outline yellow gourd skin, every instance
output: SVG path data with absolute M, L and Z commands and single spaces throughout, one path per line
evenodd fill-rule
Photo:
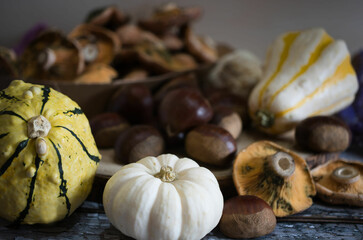
M 269 49 L 263 74 L 261 81 L 255 86 L 249 97 L 249 112 L 251 117 L 257 128 L 264 132 L 274 135 L 278 134 L 291 130 L 302 120 L 308 117 L 319 115 L 331 115 L 350 105 L 353 101 L 358 88 L 358 81 L 355 73 L 350 61 L 350 57 L 348 49 L 344 41 L 340 40 L 335 40 L 322 29 L 309 29 L 302 31 L 285 33 L 276 39 Z
M 101 157 L 94 141 L 87 118 L 77 104 L 66 96 L 50 88 L 39 85 L 28 84 L 20 80 L 14 80 L 8 88 L 0 92 L 0 217 L 17 224 L 22 223 L 28 224 L 47 223 L 58 221 L 68 216 L 85 200 L 91 189 L 96 170 Z M 49 121 L 51 127 L 46 136 L 31 138 L 28 132 L 30 119 L 40 115 Z M 43 150 L 39 150 L 39 139 L 43 144 Z

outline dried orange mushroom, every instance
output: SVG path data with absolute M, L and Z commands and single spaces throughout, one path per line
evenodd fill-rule
M 317 191 L 319 198 L 326 202 L 333 204 L 343 204 L 352 205 L 356 206 L 363 207 L 363 163 L 339 159 L 328 162 L 315 168 L 311 171 L 313 178 L 315 182 Z
M 27 79 L 44 80 L 63 80 L 70 81 L 74 79 L 77 75 L 83 71 L 84 67 L 84 61 L 79 49 L 78 45 L 68 39 L 62 32 L 55 30 L 47 30 L 42 33 L 30 43 L 22 55 L 19 63 L 23 78 Z
M 315 187 L 305 160 L 293 152 L 269 141 L 259 141 L 250 145 L 244 150 L 237 154 L 233 167 L 233 180 L 238 193 L 241 195 L 254 195 L 266 201 L 272 208 L 276 216 L 281 217 L 293 214 L 304 210 L 308 208 L 312 205 L 312 198 L 316 192 Z
M 186 47 L 191 54 L 195 57 L 202 62 L 211 63 L 215 62 L 218 58 L 218 54 L 217 45 L 210 37 L 203 37 L 195 35 L 192 30 L 190 26 L 185 26 L 183 32 Z
M 106 64 L 101 63 L 97 63 L 95 64 L 89 65 L 82 74 L 75 79 L 74 82 L 79 83 L 111 83 L 113 79 L 117 77 L 117 72 L 110 66 Z
M 184 53 L 180 53 L 173 55 L 166 48 L 163 44 L 157 44 L 149 42 L 145 42 L 138 45 L 135 48 L 138 54 L 140 62 L 148 69 L 156 73 L 165 73 L 175 71 L 184 71 L 194 69 L 197 65 L 197 64 L 193 57 L 189 55 Z
M 4 47 L 0 46 L 0 77 L 6 76 L 16 78 L 18 77 L 18 71 L 16 67 L 16 63 L 17 59 L 16 53 L 11 49 Z
M 130 20 L 129 16 L 125 14 L 116 7 L 114 6 L 109 6 L 111 7 L 96 9 L 94 10 L 87 16 L 86 21 L 87 23 L 97 25 L 114 31 L 115 30 L 119 27 L 126 23 Z
M 183 8 L 179 7 L 174 3 L 170 3 L 156 9 L 152 16 L 149 18 L 140 20 L 138 24 L 143 28 L 157 34 L 161 34 L 161 35 L 170 31 L 174 28 L 181 26 L 197 19 L 202 15 L 202 11 L 200 7 L 195 7 Z
M 117 35 L 113 32 L 102 27 L 90 24 L 81 24 L 71 31 L 71 33 L 67 36 L 71 39 L 74 40 L 79 44 L 81 48 L 81 52 L 83 56 L 85 61 L 89 64 L 98 63 L 110 64 L 121 45 L 120 41 Z

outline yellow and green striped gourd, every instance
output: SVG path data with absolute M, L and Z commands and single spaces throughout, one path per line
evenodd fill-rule
M 270 47 L 268 52 L 262 79 L 254 88 L 249 97 L 249 113 L 255 124 L 260 130 L 273 135 L 285 132 L 295 127 L 297 123 L 306 118 L 317 115 L 331 115 L 351 104 L 358 89 L 358 83 L 356 75 L 352 67 L 349 51 L 344 41 L 340 40 L 335 40 L 327 34 L 325 30 L 317 28 L 302 31 L 290 32 L 283 34 L 276 39 Z
M 26 83 L 20 80 L 14 80 L 8 87 L 0 92 L 0 216 L 16 224 L 22 224 L 49 223 L 61 220 L 68 216 L 85 200 L 91 189 L 96 170 L 100 159 L 100 155 L 94 141 L 87 118 L 78 105 L 68 97 L 48 87 Z

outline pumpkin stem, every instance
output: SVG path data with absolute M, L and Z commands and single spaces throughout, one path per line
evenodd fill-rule
M 169 166 L 162 166 L 160 172 L 154 175 L 156 177 L 160 179 L 164 182 L 173 182 L 176 177 L 176 175 L 172 168 Z
M 292 156 L 285 152 L 278 152 L 268 157 L 270 165 L 276 174 L 282 177 L 283 178 L 287 178 L 291 176 L 294 173 L 295 169 L 295 163 L 292 157 Z
M 275 118 L 273 114 L 265 110 L 257 110 L 255 114 L 257 120 L 257 124 L 262 127 L 268 128 L 272 126 L 274 123 Z
M 338 167 L 332 172 L 331 177 L 336 181 L 339 183 L 346 184 L 351 184 L 359 180 L 360 179 L 360 175 L 359 171 L 355 168 L 351 166 L 341 166 L 343 167 Z
M 44 116 L 40 115 L 39 115 L 32 118 L 28 121 L 28 137 L 31 138 L 46 137 L 48 134 L 51 128 L 51 124 L 50 123 Z

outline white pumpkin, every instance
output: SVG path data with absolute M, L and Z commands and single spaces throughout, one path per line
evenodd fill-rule
M 335 40 L 322 29 L 307 29 L 309 30 L 294 32 L 288 32 L 278 37 L 271 46 L 267 56 L 265 69 L 261 80 L 254 88 L 249 97 L 249 107 L 250 115 L 256 125 L 260 130 L 272 134 L 279 134 L 292 129 L 302 120 L 308 117 L 319 115 L 331 115 L 350 105 L 353 101 L 358 88 L 358 80 L 350 61 L 350 55 L 347 47 L 344 41 L 340 40 Z
M 126 165 L 113 175 L 106 184 L 103 196 L 103 201 L 105 212 L 111 223 L 124 234 L 137 239 L 155 239 L 159 240 L 186 239 L 190 240 L 202 238 L 217 225 L 221 217 L 224 205 L 222 194 L 215 176 L 208 169 L 201 167 L 193 160 L 186 158 L 180 158 L 171 154 L 164 154 L 157 157 L 146 157 L 137 162 Z

